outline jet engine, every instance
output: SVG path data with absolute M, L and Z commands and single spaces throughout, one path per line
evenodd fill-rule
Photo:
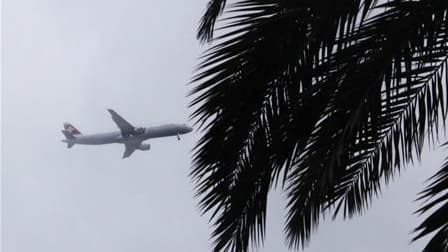
M 145 128 L 141 127 L 138 127 L 134 128 L 134 134 L 136 135 L 140 135 L 145 133 Z
M 148 151 L 150 148 L 150 144 L 147 144 L 141 143 L 138 148 L 140 150 L 144 151 Z

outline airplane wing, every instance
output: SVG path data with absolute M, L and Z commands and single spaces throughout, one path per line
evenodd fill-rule
M 137 149 L 135 144 L 127 144 L 129 143 L 125 144 L 125 152 L 123 153 L 123 157 L 122 157 L 123 159 L 128 157 L 133 154 L 133 152 Z
M 118 114 L 118 113 L 111 109 L 108 109 L 109 113 L 113 116 L 112 117 L 113 120 L 120 129 L 121 132 L 123 136 L 128 136 L 134 133 L 135 129 L 135 127 Z M 131 153 L 132 155 L 132 152 Z

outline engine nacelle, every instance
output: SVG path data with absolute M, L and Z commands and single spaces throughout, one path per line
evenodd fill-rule
M 136 135 L 140 135 L 145 133 L 145 128 L 141 127 L 138 127 L 134 128 L 134 134 Z
M 142 142 L 138 148 L 139 150 L 146 151 L 150 150 L 150 144 L 144 144 Z

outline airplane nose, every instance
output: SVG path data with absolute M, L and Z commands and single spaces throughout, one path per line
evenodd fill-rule
M 193 130 L 193 128 L 189 126 L 185 127 L 187 128 L 187 133 L 194 131 Z

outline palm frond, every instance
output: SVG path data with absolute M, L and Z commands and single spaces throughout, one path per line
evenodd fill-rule
M 222 212 L 216 217 L 213 235 L 215 238 L 215 251 L 227 250 L 236 251 L 247 251 L 250 240 L 256 247 L 264 238 L 264 234 L 268 191 L 269 191 L 271 183 L 271 164 L 264 132 L 260 129 L 254 132 L 253 141 L 249 145 L 236 166 L 234 182 L 227 188 L 228 192 L 225 198 L 219 199 L 222 205 Z
M 214 39 L 218 43 L 205 52 L 197 74 L 193 79 L 192 104 L 195 108 L 192 116 L 205 132 L 195 147 L 193 169 L 191 173 L 197 184 L 197 192 L 203 212 L 211 214 L 214 225 L 215 250 L 247 251 L 250 239 L 256 244 L 263 240 L 266 197 L 270 187 L 281 179 L 289 198 L 286 231 L 288 243 L 293 248 L 304 246 L 319 223 L 322 214 L 334 207 L 334 215 L 344 208 L 344 214 L 349 217 L 367 207 L 373 195 L 379 192 L 382 179 L 389 181 L 404 163 L 419 157 L 425 132 L 431 136 L 437 136 L 439 114 L 445 121 L 447 108 L 446 92 L 442 84 L 446 77 L 448 48 L 447 3 L 437 0 L 413 1 L 396 0 L 381 6 L 382 11 L 370 18 L 368 14 L 376 1 L 345 0 L 336 2 L 328 0 L 306 1 L 242 0 L 230 5 L 228 10 L 232 15 L 221 28 L 227 32 Z M 213 31 L 215 19 L 206 26 Z M 223 11 L 224 5 L 220 5 L 213 10 Z
M 415 48 L 405 48 L 402 53 L 391 61 L 390 70 L 383 76 L 381 93 L 378 99 L 379 107 L 377 116 L 364 125 L 361 132 L 356 136 L 351 159 L 348 165 L 347 174 L 338 181 L 337 194 L 343 192 L 342 200 L 339 204 L 344 206 L 344 216 L 350 216 L 361 211 L 368 205 L 368 200 L 380 190 L 380 178 L 384 178 L 387 183 L 393 175 L 404 163 L 413 161 L 414 155 L 419 159 L 426 132 L 429 139 L 437 139 L 439 120 L 439 114 L 444 122 L 446 118 L 446 101 L 444 95 L 444 82 L 447 78 L 447 72 L 448 38 L 446 32 L 448 26 L 444 25 L 436 32 L 440 36 L 431 42 L 432 46 L 428 47 L 423 44 L 419 45 Z M 356 199 L 362 200 L 355 204 Z M 366 110 L 367 114 L 372 113 Z
M 425 252 L 437 251 L 444 252 L 448 252 L 448 160 L 447 158 L 440 171 L 438 172 L 431 178 L 432 182 L 421 194 L 420 200 L 426 200 L 425 205 L 418 210 L 417 213 L 422 214 L 426 213 L 431 210 L 435 210 L 414 230 L 418 233 L 413 240 L 414 241 L 432 233 L 434 233 L 431 239 L 423 250 Z
M 202 42 L 209 42 L 213 39 L 214 27 L 217 19 L 221 14 L 224 9 L 226 4 L 226 0 L 210 0 L 208 3 L 207 8 L 204 14 L 201 19 L 197 34 L 197 38 Z
M 446 102 L 443 98 L 443 81 L 446 77 L 448 46 L 446 9 L 436 9 L 427 3 L 419 5 L 414 2 L 402 2 L 398 5 L 388 4 L 390 9 L 369 20 L 353 34 L 349 34 L 348 39 L 354 41 L 345 48 L 335 53 L 326 63 L 334 74 L 315 85 L 332 86 L 333 94 L 328 100 L 321 101 L 327 104 L 302 151 L 298 153 L 292 170 L 288 179 L 289 210 L 286 231 L 288 238 L 288 244 L 292 247 L 304 246 L 312 231 L 319 224 L 320 214 L 338 202 L 334 215 L 344 206 L 345 215 L 351 216 L 367 207 L 371 197 L 379 192 L 381 178 L 388 181 L 402 163 L 412 161 L 415 153 L 419 157 L 423 142 L 424 132 L 428 130 L 430 136 L 437 128 L 439 111 L 446 111 Z

